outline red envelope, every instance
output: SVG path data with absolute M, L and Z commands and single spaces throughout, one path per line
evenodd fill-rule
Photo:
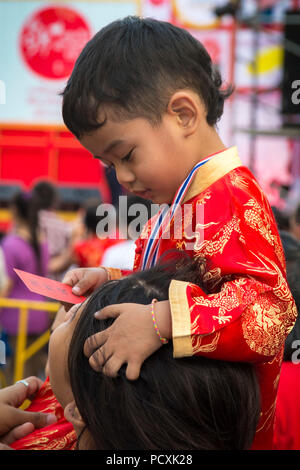
M 78 296 L 72 293 L 72 287 L 57 281 L 36 275 L 16 269 L 13 269 L 16 273 L 21 279 L 30 291 L 31 291 L 44 296 L 50 298 L 63 302 L 71 304 L 76 304 L 81 303 L 87 298 L 83 296 Z

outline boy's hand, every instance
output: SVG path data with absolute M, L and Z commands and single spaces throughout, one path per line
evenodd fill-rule
M 79 268 L 68 271 L 64 277 L 62 282 L 68 285 L 72 286 L 72 292 L 76 295 L 80 296 L 83 295 L 87 296 L 97 289 L 101 284 L 105 283 L 108 279 L 108 272 L 103 268 L 100 267 L 96 268 Z M 72 305 L 63 303 L 66 310 L 69 310 Z
M 127 363 L 126 376 L 129 380 L 136 380 L 139 376 L 141 367 L 144 361 L 152 354 L 162 346 L 162 344 L 155 330 L 151 314 L 151 305 L 145 305 L 130 303 L 124 303 L 106 307 L 94 315 L 97 319 L 116 318 L 112 326 L 101 332 L 97 333 L 86 340 L 84 348 L 84 353 L 89 359 L 90 364 L 94 370 L 101 371 L 106 375 L 112 377 L 116 377 L 119 370 L 124 363 Z M 169 338 L 171 337 L 171 319 L 169 303 L 167 300 L 163 302 L 157 302 L 155 312 L 157 322 L 162 336 Z

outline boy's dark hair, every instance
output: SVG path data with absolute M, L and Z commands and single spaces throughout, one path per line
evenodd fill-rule
M 68 368 L 71 386 L 76 404 L 92 439 L 91 448 L 106 450 L 158 449 L 198 450 L 231 449 L 247 449 L 251 447 L 260 413 L 260 398 L 257 380 L 252 365 L 213 360 L 203 357 L 173 359 L 171 343 L 162 347 L 144 362 L 138 380 L 130 381 L 126 379 L 125 365 L 122 367 L 117 378 L 110 378 L 92 369 L 83 353 L 84 342 L 90 336 L 109 327 L 114 320 L 98 320 L 93 316 L 95 312 L 107 305 L 128 302 L 149 304 L 154 296 L 159 300 L 168 299 L 168 289 L 172 279 L 194 282 L 200 277 L 201 267 L 183 258 L 183 262 L 156 267 L 146 271 L 141 271 L 117 281 L 111 281 L 102 286 L 89 300 L 76 325 L 69 349 Z
M 86 133 L 92 132 L 105 123 L 107 115 L 101 123 L 99 117 L 99 110 L 106 112 L 108 108 L 116 119 L 144 117 L 154 124 L 159 124 L 172 94 L 178 89 L 190 89 L 197 93 L 204 103 L 207 113 L 206 118 L 209 125 L 214 126 L 223 113 L 224 100 L 232 93 L 232 88 L 221 90 L 222 80 L 220 74 L 213 65 L 210 57 L 203 45 L 185 30 L 168 23 L 149 18 L 143 19 L 131 16 L 113 22 L 103 28 L 87 43 L 76 62 L 74 69 L 63 93 L 63 102 L 62 111 L 64 122 L 71 132 L 79 139 Z

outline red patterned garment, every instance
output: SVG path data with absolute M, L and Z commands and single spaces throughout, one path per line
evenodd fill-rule
M 120 243 L 120 240 L 107 238 L 105 239 L 100 239 L 96 236 L 89 239 L 81 241 L 76 243 L 73 248 L 74 256 L 75 260 L 79 267 L 85 268 L 92 267 L 98 267 L 102 263 L 102 259 L 106 250 L 117 243 Z
M 34 431 L 25 437 L 14 442 L 11 447 L 16 450 L 73 450 L 76 446 L 76 434 L 71 423 L 64 418 L 64 411 L 54 395 L 49 382 L 49 378 L 48 377 L 27 409 L 28 411 L 49 413 L 54 414 L 58 418 L 56 423 Z
M 182 205 L 187 208 L 183 218 L 183 229 L 181 237 L 176 236 L 177 227 L 170 221 L 170 237 L 161 236 L 157 249 L 157 257 L 171 249 L 185 250 L 193 258 L 206 260 L 205 273 L 199 273 L 207 293 L 197 286 L 187 282 L 172 281 L 169 291 L 169 297 L 171 308 L 174 357 L 202 355 L 216 359 L 250 362 L 255 365 L 261 391 L 262 411 L 252 449 L 272 449 L 275 405 L 282 360 L 283 344 L 296 319 L 297 311 L 287 283 L 285 261 L 281 242 L 269 203 L 251 172 L 240 162 L 235 146 L 215 155 L 197 171 L 185 195 Z M 143 261 L 153 225 L 153 219 L 146 226 L 137 242 L 134 270 L 143 269 Z M 198 210 L 203 216 L 197 220 Z M 117 274 L 115 269 L 113 274 L 116 279 Z M 120 270 L 119 276 L 126 274 Z

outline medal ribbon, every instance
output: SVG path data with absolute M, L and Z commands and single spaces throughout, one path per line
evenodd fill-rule
M 153 227 L 146 243 L 142 259 L 142 270 L 153 267 L 156 263 L 162 234 L 167 224 L 169 224 L 174 216 L 175 212 L 181 204 L 197 170 L 212 158 L 215 154 L 197 163 L 192 169 L 177 191 L 173 200 L 171 207 L 167 206 L 167 205 L 161 210 Z

